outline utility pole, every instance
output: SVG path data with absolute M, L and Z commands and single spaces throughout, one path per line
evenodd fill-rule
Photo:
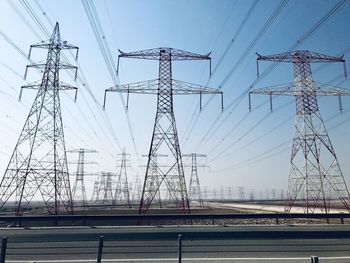
M 83 206 L 87 206 L 88 205 L 85 186 L 84 180 L 85 172 L 85 164 L 87 164 L 85 161 L 85 153 L 94 153 L 98 152 L 96 150 L 92 150 L 81 148 L 76 150 L 71 150 L 68 152 L 75 153 L 79 153 L 78 161 L 77 166 L 76 177 L 72 191 L 72 197 L 74 201 L 79 203 Z
M 209 54 L 205 55 L 201 55 L 189 52 L 171 48 L 157 48 L 147 50 L 126 53 L 119 50 L 120 54 L 118 58 L 118 67 L 120 58 L 128 58 L 154 60 L 159 61 L 159 76 L 156 80 L 147 81 L 124 85 L 116 86 L 105 90 L 105 100 L 106 98 L 106 92 L 118 92 L 127 94 L 127 103 L 126 107 L 128 107 L 129 97 L 129 93 L 146 94 L 153 94 L 157 95 L 157 109 L 149 153 L 142 195 L 139 210 L 139 214 L 146 214 L 163 182 L 168 189 L 171 197 L 174 202 L 179 213 L 187 214 L 190 213 L 190 208 L 187 193 L 181 153 L 175 121 L 173 106 L 173 95 L 181 95 L 200 94 L 200 109 L 202 94 L 223 94 L 221 90 L 204 87 L 172 79 L 172 61 L 197 60 L 210 60 Z M 169 155 L 169 168 L 163 169 L 159 166 L 156 174 L 152 174 L 155 170 L 154 156 L 160 153 Z M 160 183 L 155 192 L 153 187 L 155 177 L 158 177 Z
M 130 154 L 125 153 L 125 147 L 121 155 L 121 161 L 117 184 L 115 194 L 115 200 L 117 204 L 123 202 L 124 200 L 130 209 L 131 206 L 130 197 L 128 181 L 127 176 L 127 170 L 126 172 L 127 162 L 131 161 L 126 157 Z
M 32 199 L 41 195 L 41 197 L 45 204 L 48 213 L 57 215 L 62 208 L 66 213 L 73 213 L 72 199 L 66 154 L 59 91 L 74 89 L 77 93 L 77 88 L 64 83 L 59 80 L 59 73 L 60 69 L 70 69 L 75 71 L 75 78 L 77 73 L 77 67 L 65 63 L 60 60 L 62 50 L 74 49 L 78 55 L 78 47 L 73 46 L 61 40 L 58 23 L 56 23 L 54 30 L 49 41 L 36 44 L 30 46 L 29 56 L 30 58 L 32 48 L 48 49 L 47 58 L 45 63 L 38 63 L 27 66 L 25 76 L 26 77 L 28 68 L 42 69 L 43 75 L 41 81 L 35 82 L 21 87 L 20 99 L 24 88 L 33 89 L 39 89 L 18 140 L 0 185 L 0 209 L 14 196 L 16 201 L 15 208 L 15 215 L 22 215 L 27 208 Z
M 250 92 L 249 97 L 250 102 L 250 94 L 262 94 L 270 96 L 270 106 L 272 110 L 272 95 L 287 96 L 294 96 L 296 103 L 296 118 L 294 127 L 295 131 L 290 162 L 291 167 L 290 169 L 288 189 L 285 206 L 285 211 L 290 212 L 293 206 L 302 205 L 305 213 L 312 213 L 319 208 L 322 212 L 329 213 L 331 206 L 331 199 L 338 198 L 346 210 L 350 211 L 349 192 L 346 184 L 335 153 L 319 110 L 317 96 L 337 96 L 339 100 L 339 106 L 342 111 L 341 96 L 350 95 L 350 91 L 345 89 L 328 85 L 320 85 L 313 80 L 312 76 L 311 63 L 326 63 L 339 62 L 344 63 L 344 71 L 346 76 L 345 60 L 341 57 L 335 57 L 304 50 L 299 50 L 278 54 L 265 56 L 257 54 L 257 61 L 268 61 L 292 63 L 294 68 L 294 80 L 290 85 L 271 88 L 256 89 Z
M 192 162 L 191 169 L 191 174 L 189 188 L 189 192 L 188 196 L 190 201 L 198 201 L 200 206 L 200 207 L 204 207 L 204 205 L 200 184 L 198 174 L 198 170 L 197 159 L 200 158 L 206 158 L 206 155 L 202 154 L 193 153 L 189 154 L 183 154 L 184 157 L 191 157 Z

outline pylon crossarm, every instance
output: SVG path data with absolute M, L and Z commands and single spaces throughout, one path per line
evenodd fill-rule
M 271 112 L 273 110 L 272 99 L 272 95 L 287 96 L 295 96 L 294 92 L 296 92 L 294 87 L 295 87 L 294 83 L 289 83 L 291 84 L 284 84 L 275 86 L 268 88 L 260 88 L 252 90 L 248 93 L 249 101 L 249 105 L 248 109 L 251 110 L 251 94 L 257 94 L 264 95 L 268 95 L 270 99 L 270 108 Z
M 220 94 L 221 96 L 221 109 L 223 109 L 223 91 L 220 89 L 216 88 L 212 88 L 199 85 L 181 81 L 172 79 L 173 91 L 173 95 L 184 95 L 199 94 L 200 96 L 200 111 L 202 108 L 202 94 Z
M 173 79 L 172 81 L 173 87 L 173 95 L 180 95 L 199 94 L 223 94 L 222 90 L 216 88 L 212 88 L 199 85 Z
M 280 85 L 268 88 L 263 88 L 255 89 L 249 92 L 249 110 L 251 110 L 251 94 L 255 94 L 266 95 L 270 96 L 270 108 L 272 111 L 272 96 L 305 96 L 305 91 L 300 90 L 296 89 L 298 82 L 294 82 L 286 85 Z M 350 90 L 341 87 L 331 86 L 333 85 L 324 84 L 313 82 L 315 86 L 315 96 L 337 96 L 339 99 L 339 108 L 342 112 L 342 105 L 341 96 L 350 96 Z
M 160 47 L 162 48 L 158 48 L 126 53 L 120 50 L 118 50 L 120 53 L 119 57 L 132 58 L 138 59 L 159 60 L 160 57 L 163 52 L 169 52 L 172 60 L 210 60 L 210 53 L 204 55 L 198 54 L 191 52 L 165 47 Z
M 56 49 L 64 50 L 75 49 L 76 51 L 75 59 L 79 58 L 78 57 L 78 53 L 79 49 L 77 46 L 72 45 L 65 41 L 57 43 L 52 44 L 51 40 L 47 42 L 43 42 L 36 44 L 31 45 L 29 50 L 28 57 L 29 58 L 30 58 L 32 49 L 33 48 L 49 49 L 53 47 Z
M 295 82 L 293 83 L 280 85 L 268 88 L 260 88 L 252 90 L 248 93 L 253 94 L 271 95 L 286 96 L 295 96 L 302 95 L 304 91 L 297 90 L 296 87 L 298 83 L 299 82 Z M 350 90 L 340 87 L 324 84 L 314 82 L 315 86 L 315 92 L 317 96 L 350 96 Z
M 131 93 L 142 94 L 157 94 L 158 92 L 158 86 L 159 80 L 157 79 L 152 79 L 154 80 L 150 80 L 133 83 L 123 85 L 119 85 L 112 87 L 109 88 L 104 91 L 108 92 Z
M 350 96 L 350 90 L 345 88 L 335 86 L 327 84 L 319 83 L 315 82 L 315 83 L 317 86 L 316 91 L 316 95 L 319 96 Z
M 21 101 L 23 89 L 39 89 L 42 85 L 42 81 L 40 80 L 41 81 L 36 81 L 30 84 L 29 84 L 22 86 L 21 87 L 20 93 L 19 96 L 19 101 Z M 75 97 L 74 101 L 76 101 L 77 97 L 77 94 L 78 88 L 74 86 L 61 82 L 59 82 L 58 90 L 75 90 Z
M 295 84 L 293 83 L 286 83 L 288 84 L 283 84 L 265 88 L 258 88 L 250 91 L 249 93 L 252 94 L 271 95 L 280 95 L 293 96 L 295 91 Z
M 77 66 L 74 66 L 70 64 L 64 63 L 59 63 L 58 68 L 61 69 L 73 69 L 74 71 L 74 80 L 76 80 L 77 76 L 78 69 Z M 36 64 L 27 65 L 26 68 L 25 72 L 24 79 L 26 79 L 28 71 L 28 68 L 40 68 L 45 69 L 45 68 L 47 64 L 45 63 L 34 63 Z
M 145 94 L 158 94 L 158 89 L 159 79 L 150 80 L 122 85 L 115 86 L 105 90 L 108 92 L 132 93 Z M 214 88 L 211 88 L 203 86 L 172 79 L 172 87 L 173 95 L 177 95 L 200 94 L 223 94 L 222 90 Z
M 319 53 L 309 51 L 305 50 L 298 50 L 294 51 L 289 51 L 284 53 L 269 55 L 262 55 L 257 53 L 257 60 L 256 58 L 257 66 L 257 75 L 259 78 L 259 61 L 271 61 L 278 62 L 301 63 L 324 63 L 341 62 L 343 63 L 344 73 L 345 78 L 347 77 L 347 73 L 346 64 L 343 56 L 331 56 Z
M 291 51 L 283 53 L 270 55 L 266 55 L 266 56 L 256 53 L 257 55 L 257 60 L 271 61 L 280 62 L 310 62 L 315 63 L 336 62 L 345 62 L 345 61 L 342 56 L 331 56 L 315 52 L 313 52 L 305 50 L 298 50 L 296 51 Z

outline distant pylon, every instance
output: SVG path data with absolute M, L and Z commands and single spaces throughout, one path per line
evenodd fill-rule
M 198 174 L 198 168 L 197 159 L 200 158 L 204 158 L 207 156 L 203 154 L 191 153 L 193 154 L 185 154 L 182 156 L 186 156 L 191 157 L 192 162 L 191 169 L 191 174 L 189 188 L 189 200 L 191 201 L 195 201 L 199 202 L 200 207 L 204 207 L 203 199 Z
M 97 179 L 94 183 L 94 186 L 92 195 L 91 199 L 90 199 L 92 203 L 98 203 L 99 201 L 99 196 L 98 198 L 99 190 L 99 183 L 100 183 Z
M 85 182 L 84 184 L 85 168 L 84 170 L 85 164 L 85 153 L 96 153 L 96 151 L 82 148 L 81 148 L 77 150 L 71 150 L 68 152 L 78 152 L 79 154 L 77 166 L 76 177 L 72 191 L 72 195 L 74 202 L 79 204 L 85 206 L 88 204 L 86 195 Z
M 350 211 L 349 192 L 339 165 L 336 154 L 330 140 L 320 113 L 317 100 L 317 96 L 338 96 L 341 110 L 341 96 L 350 95 L 350 91 L 345 89 L 340 88 L 327 85 L 321 85 L 313 81 L 311 67 L 311 63 L 321 63 L 340 62 L 344 63 L 344 70 L 346 76 L 345 60 L 341 57 L 335 57 L 303 50 L 299 51 L 292 51 L 280 54 L 264 56 L 258 54 L 257 60 L 293 63 L 294 71 L 294 80 L 290 85 L 273 88 L 257 89 L 250 92 L 256 94 L 265 94 L 270 96 L 270 103 L 272 95 L 289 96 L 295 96 L 296 107 L 295 135 L 293 141 L 292 153 L 290 161 L 291 164 L 287 196 L 285 206 L 285 211 L 290 212 L 293 207 L 300 201 L 305 213 L 313 213 L 317 208 L 326 213 L 330 211 L 332 199 L 340 200 L 344 208 Z
M 113 189 L 114 191 L 113 183 L 114 185 L 113 177 L 116 176 L 112 173 L 110 172 L 102 172 L 101 178 L 100 179 L 98 192 L 96 198 L 97 198 L 96 201 L 102 204 L 115 204 L 114 193 Z
M 152 161 L 153 165 L 151 166 L 152 170 L 149 174 L 149 188 L 148 186 L 149 191 L 154 193 L 155 194 L 152 203 L 153 206 L 159 206 L 161 209 L 163 206 L 163 200 L 161 199 L 164 199 L 165 203 L 168 203 L 170 198 L 169 190 L 166 187 L 166 192 L 165 196 L 161 197 L 161 193 L 163 189 L 160 188 L 161 182 L 160 183 L 161 177 L 159 174 L 159 169 L 158 158 L 161 157 L 166 157 L 169 155 L 161 154 L 154 154 L 152 157 Z M 143 157 L 148 157 L 148 155 L 143 155 Z M 141 198 L 142 196 L 142 188 L 141 190 Z
M 138 202 L 139 203 L 141 198 L 142 190 L 142 186 L 140 177 L 137 173 L 135 180 L 133 190 L 132 198 L 132 202 L 133 204 Z
M 115 194 L 115 202 L 118 204 L 124 203 L 131 207 L 130 196 L 126 166 L 127 168 L 127 162 L 129 162 L 128 158 L 127 160 L 127 154 L 124 148 L 123 151 L 121 155 L 121 160 L 117 183 Z
M 30 46 L 29 57 L 31 53 L 32 48 L 48 49 L 47 59 L 45 63 L 32 64 L 27 66 L 25 76 L 26 78 L 28 68 L 37 68 L 43 70 L 43 80 L 21 87 L 20 99 L 23 88 L 38 89 L 38 92 L 18 140 L 0 185 L 0 209 L 14 195 L 16 200 L 15 211 L 16 215 L 21 215 L 35 197 L 41 196 L 49 214 L 59 214 L 61 208 L 67 213 L 73 213 L 72 199 L 67 162 L 62 119 L 59 92 L 61 90 L 77 89 L 78 88 L 63 83 L 59 81 L 59 69 L 74 69 L 76 77 L 77 67 L 64 63 L 60 61 L 61 51 L 68 49 L 76 49 L 78 52 L 78 47 L 73 46 L 60 39 L 59 23 L 56 23 L 53 33 L 49 41 L 36 44 Z
M 173 95 L 178 95 L 199 94 L 201 99 L 201 94 L 222 94 L 222 91 L 218 89 L 212 89 L 179 81 L 172 78 L 172 61 L 197 60 L 210 60 L 209 54 L 205 55 L 201 55 L 171 48 L 158 48 L 127 53 L 121 51 L 118 58 L 129 58 L 155 60 L 159 60 L 159 78 L 154 80 L 125 85 L 113 87 L 106 90 L 107 91 L 126 93 L 129 98 L 129 93 L 150 94 L 157 94 L 157 109 L 153 133 L 149 152 L 144 184 L 139 210 L 140 215 L 147 212 L 162 184 L 166 185 L 179 213 L 190 214 L 190 208 L 187 193 L 180 148 L 176 126 L 173 105 Z M 153 156 L 159 153 L 168 154 L 170 162 L 168 168 L 164 169 L 158 166 L 158 171 L 156 175 L 152 174 L 154 170 Z M 154 193 L 152 186 L 155 177 L 159 177 L 160 184 Z M 128 98 L 127 99 L 127 108 L 128 106 Z
M 239 199 L 243 200 L 244 198 L 245 200 L 245 188 L 242 186 L 238 186 L 238 195 Z

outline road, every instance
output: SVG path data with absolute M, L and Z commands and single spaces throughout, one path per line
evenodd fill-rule
M 183 235 L 183 254 L 184 262 L 282 262 L 289 263 L 310 262 L 310 255 L 316 255 L 320 257 L 320 263 L 326 262 L 331 263 L 350 262 L 350 226 L 344 225 L 270 226 L 263 225 L 259 226 L 185 226 L 147 227 L 105 227 L 25 228 L 10 228 L 0 229 L 1 236 L 8 236 L 7 262 L 96 262 L 97 249 L 99 236 L 104 235 L 103 262 L 177 262 L 177 255 L 178 251 L 177 238 L 178 234 Z

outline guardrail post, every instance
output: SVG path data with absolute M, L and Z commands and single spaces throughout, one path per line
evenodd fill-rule
M 319 259 L 318 256 L 311 256 L 311 263 L 319 263 Z
M 5 263 L 6 250 L 7 246 L 7 237 L 3 237 L 2 240 L 1 252 L 0 259 L 0 263 Z
M 178 262 L 181 263 L 182 261 L 182 236 L 180 233 L 178 236 Z
M 103 236 L 100 236 L 99 239 L 98 256 L 97 254 L 97 263 L 101 263 L 102 256 L 103 246 Z

